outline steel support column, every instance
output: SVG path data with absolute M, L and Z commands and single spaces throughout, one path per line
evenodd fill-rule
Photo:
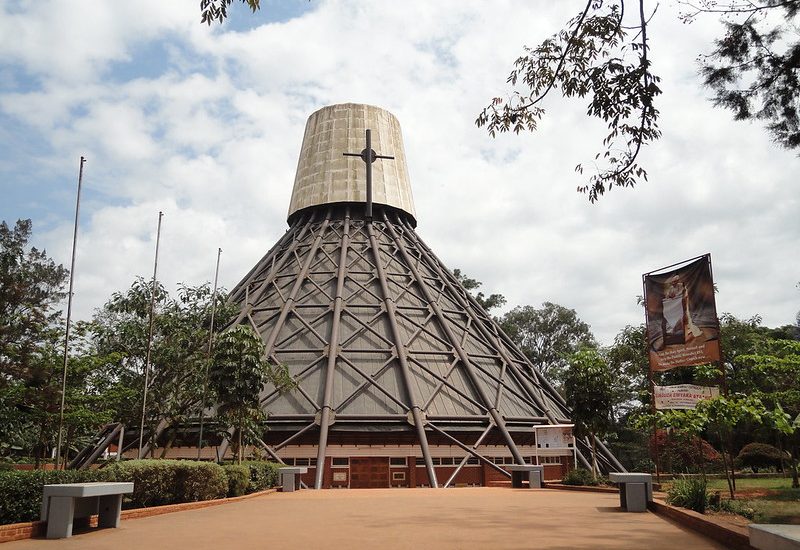
M 385 225 L 392 237 L 398 249 L 405 260 L 426 300 L 434 312 L 442 328 L 445 332 L 454 349 L 464 366 L 465 372 L 477 391 L 488 411 L 491 419 L 498 428 L 505 439 L 508 447 L 518 464 L 525 464 L 524 460 L 506 427 L 502 416 L 493 405 L 491 400 L 480 382 L 468 355 L 459 343 L 440 307 L 433 297 L 427 284 L 416 268 L 413 261 L 402 240 L 389 220 L 385 212 L 382 213 Z
M 324 467 L 330 419 L 335 369 L 339 351 L 339 332 L 343 300 L 344 279 L 346 274 L 348 250 L 349 246 L 350 215 L 349 207 L 346 209 L 337 276 L 337 282 L 333 308 L 332 324 L 329 338 L 327 362 L 324 386 L 323 402 L 320 411 L 320 430 L 317 457 L 317 464 L 314 487 L 321 490 L 323 482 Z
M 400 332 L 396 316 L 395 304 L 389 289 L 385 271 L 383 267 L 379 246 L 371 223 L 367 223 L 366 228 L 375 261 L 376 270 L 384 299 L 387 315 L 393 335 L 394 345 L 404 384 L 407 390 L 408 402 L 424 459 L 431 487 L 438 488 L 438 482 L 432 460 L 425 430 L 425 421 L 423 420 L 416 393 L 412 384 L 410 370 L 407 357 L 407 351 Z

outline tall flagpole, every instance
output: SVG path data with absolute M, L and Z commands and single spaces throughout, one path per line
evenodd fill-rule
M 77 235 L 78 231 L 80 201 L 84 163 L 87 160 L 81 155 L 80 162 L 76 204 L 70 272 L 65 336 L 64 347 L 64 355 L 62 381 L 60 410 L 55 462 L 55 468 L 60 469 L 61 452 L 65 403 L 65 397 L 68 363 L 68 354 L 70 334 L 74 276 L 75 268 Z
M 209 363 L 211 359 L 211 355 L 213 343 L 214 328 L 216 308 L 216 302 L 218 279 L 220 260 L 222 249 L 218 247 L 218 253 L 217 257 L 212 298 L 212 306 L 207 353 L 203 383 L 202 399 L 201 403 L 199 436 L 198 449 L 198 460 L 200 460 L 203 443 L 204 413 L 206 405 L 206 394 L 207 388 Z
M 158 255 L 159 251 L 161 227 L 163 212 L 159 211 L 156 246 L 151 293 L 151 297 L 149 315 L 149 328 L 146 357 L 144 386 L 143 391 L 142 411 L 139 435 L 138 458 L 142 459 L 143 438 L 145 419 L 151 357 L 154 322 L 154 314 L 156 294 L 157 279 Z

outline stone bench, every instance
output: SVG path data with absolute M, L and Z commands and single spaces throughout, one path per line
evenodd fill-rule
M 72 537 L 74 519 L 98 515 L 98 527 L 119 527 L 122 499 L 122 495 L 133 492 L 134 486 L 133 482 L 91 482 L 93 483 L 57 484 L 44 486 L 41 510 L 41 520 L 47 522 L 47 539 Z
M 529 488 L 542 488 L 544 472 L 544 466 L 540 465 L 529 465 L 509 465 L 505 467 L 511 474 L 512 484 L 512 488 L 522 488 L 524 479 L 529 480 Z
M 292 492 L 300 488 L 300 476 L 307 473 L 308 469 L 307 467 L 300 467 L 288 466 L 279 468 L 280 481 L 282 488 L 282 492 Z
M 800 525 L 758 524 L 750 524 L 748 527 L 750 545 L 755 548 L 761 550 L 800 550 Z
M 652 481 L 652 475 L 644 473 L 609 473 L 609 480 L 619 485 L 620 505 L 625 511 L 632 512 L 646 512 L 648 502 L 653 500 Z

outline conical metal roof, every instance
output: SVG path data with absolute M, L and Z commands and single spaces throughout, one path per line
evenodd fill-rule
M 297 389 L 283 394 L 271 386 L 264 389 L 261 402 L 269 414 L 268 429 L 276 436 L 264 445 L 273 456 L 289 442 L 316 445 L 319 464 L 325 459 L 327 445 L 344 437 L 368 437 L 370 442 L 386 444 L 402 436 L 419 445 L 434 487 L 436 479 L 428 449 L 430 440 L 472 451 L 480 442 L 506 445 L 517 463 L 525 463 L 516 445 L 530 437 L 533 426 L 568 423 L 570 414 L 561 397 L 465 289 L 416 233 L 409 188 L 406 202 L 376 201 L 374 219 L 365 221 L 363 200 L 331 200 L 340 182 L 329 174 L 298 173 L 290 213 L 290 228 L 230 294 L 229 300 L 241 306 L 236 323 L 248 323 L 262 336 L 269 361 L 286 366 L 297 383 Z M 301 196 L 309 181 L 330 181 L 327 198 L 305 202 Z M 365 166 L 360 163 L 342 180 L 347 188 L 358 183 Z M 360 143 L 347 142 L 336 147 L 358 151 Z M 373 107 L 347 106 L 352 113 L 369 112 Z M 339 105 L 316 112 L 311 118 L 318 120 L 327 109 L 337 112 Z M 317 132 L 310 118 L 306 139 Z M 322 468 L 317 469 L 316 487 L 322 486 Z M 356 116 L 337 116 L 336 120 L 361 120 Z M 608 452 L 603 461 L 619 464 Z M 382 117 L 395 129 L 394 117 Z M 403 142 L 393 142 L 395 156 Z M 382 127 L 376 127 L 377 136 L 387 134 Z M 320 171 L 330 165 L 322 161 Z

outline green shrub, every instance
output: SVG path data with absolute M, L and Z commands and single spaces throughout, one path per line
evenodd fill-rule
M 265 490 L 278 484 L 278 470 L 281 465 L 273 462 L 251 461 L 246 461 L 241 464 L 248 468 L 250 473 L 250 484 L 247 492 L 255 492 Z
M 700 476 L 692 477 L 683 476 L 674 480 L 667 491 L 667 503 L 676 506 L 687 508 L 700 513 L 704 513 L 709 501 L 706 480 Z
M 563 484 L 568 485 L 591 486 L 595 486 L 606 482 L 606 478 L 599 476 L 596 480 L 593 476 L 591 471 L 583 468 L 577 468 L 568 471 L 562 481 Z
M 759 469 L 776 469 L 781 467 L 781 451 L 777 448 L 771 445 L 762 443 L 750 443 L 743 447 L 736 458 L 737 465 L 751 468 L 754 473 L 758 473 Z
M 14 469 L 14 467 L 12 463 L 3 461 L 0 461 L 0 471 L 9 471 Z
M 223 468 L 227 477 L 228 487 L 227 496 L 232 497 L 240 496 L 249 492 L 250 480 L 250 470 L 247 466 L 241 465 L 225 465 Z
M 750 520 L 760 520 L 758 511 L 752 507 L 748 501 L 722 499 L 715 505 L 709 507 L 717 511 L 726 512 L 740 515 Z
M 128 498 L 132 507 L 144 507 L 221 498 L 228 493 L 228 480 L 222 467 L 214 463 L 176 460 L 151 460 L 126 460 L 108 468 L 109 474 L 115 481 L 134 481 L 134 493 Z
M 43 488 L 45 484 L 75 483 L 109 480 L 108 473 L 102 470 L 70 470 L 66 471 L 42 470 L 36 470 L 22 471 L 10 470 L 0 472 L 0 524 L 5 524 L 34 521 L 39 519 Z

